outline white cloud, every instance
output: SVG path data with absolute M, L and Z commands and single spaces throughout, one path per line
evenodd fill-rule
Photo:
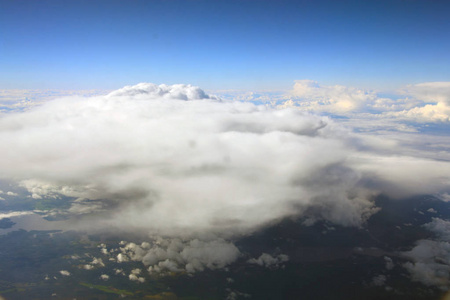
M 346 226 L 358 226 L 375 212 L 371 198 L 376 193 L 385 192 L 397 195 L 418 192 L 448 193 L 449 166 L 447 162 L 406 156 L 390 156 L 397 149 L 395 143 L 353 135 L 328 118 L 306 114 L 296 109 L 275 109 L 250 103 L 224 102 L 205 94 L 201 89 L 187 85 L 164 85 L 140 84 L 121 89 L 107 95 L 88 98 L 74 97 L 48 102 L 29 111 L 4 115 L 0 119 L 0 142 L 9 146 L 0 149 L 0 178 L 17 179 L 35 198 L 67 196 L 77 198 L 67 213 L 97 216 L 82 219 L 78 228 L 134 231 L 176 237 L 216 234 L 223 237 L 249 232 L 288 216 L 308 216 L 310 220 L 325 219 Z M 322 87 L 310 82 L 298 82 L 296 90 L 299 95 L 310 95 L 314 102 L 322 96 L 333 100 L 323 104 L 337 111 L 359 111 L 377 99 L 372 93 L 341 87 Z M 118 261 L 123 261 L 126 256 L 117 256 Z
M 363 110 L 368 104 L 372 104 L 377 98 L 375 93 L 362 90 L 338 85 L 332 86 L 328 86 L 320 85 L 318 82 L 310 80 L 296 80 L 293 89 L 289 94 L 300 107 L 313 111 L 326 111 L 332 113 L 339 113 Z M 289 103 L 293 104 L 292 99 Z
M 69 271 L 65 270 L 61 270 L 60 273 L 61 275 L 66 276 L 70 276 L 71 274 Z
M 404 266 L 411 274 L 413 280 L 419 281 L 427 285 L 436 286 L 444 290 L 450 289 L 450 221 L 437 218 L 433 218 L 431 222 L 423 225 L 429 230 L 436 234 L 438 238 L 437 240 L 419 240 L 411 251 L 403 252 L 403 255 L 412 259 L 414 261 L 405 263 Z
M 408 95 L 412 95 L 416 98 L 421 100 L 425 102 L 438 103 L 444 103 L 450 106 L 450 82 L 424 82 L 426 83 L 421 83 L 413 85 L 409 85 L 403 89 L 403 93 Z
M 144 283 L 145 282 L 145 278 L 144 277 L 140 277 L 135 274 L 131 273 L 129 276 L 129 279 L 132 281 L 137 281 L 141 283 Z
M 123 269 L 114 269 L 116 275 L 122 274 L 120 275 L 125 275 L 125 271 L 124 273 Z
M 253 264 L 255 264 L 266 267 L 277 267 L 281 264 L 288 261 L 289 259 L 288 255 L 280 254 L 274 257 L 269 254 L 265 253 L 264 252 L 261 256 L 256 259 L 254 258 L 248 260 L 247 262 Z
M 101 258 L 96 258 L 94 257 L 91 263 L 93 265 L 97 265 L 101 267 L 104 267 L 105 265 L 102 260 Z
M 35 90 L 13 89 L 0 89 L 0 113 L 14 111 L 24 111 L 43 104 L 48 101 L 63 97 L 77 96 L 92 97 L 92 96 L 106 94 L 108 91 L 96 90 Z
M 109 275 L 105 274 L 103 274 L 100 276 L 100 280 L 101 279 L 105 281 L 109 280 Z
M 159 238 L 151 243 L 146 242 L 139 246 L 134 243 L 130 243 L 121 248 L 121 261 L 127 261 L 129 260 L 142 262 L 147 267 L 150 273 L 158 273 L 166 271 L 175 272 L 186 271 L 190 273 L 198 271 L 202 271 L 207 268 L 212 269 L 223 268 L 236 260 L 240 254 L 239 250 L 233 244 L 222 239 L 216 239 L 209 241 L 203 241 L 196 239 L 185 241 L 177 238 L 173 239 L 165 239 Z M 132 274 L 139 275 L 141 270 L 137 273 L 132 270 Z
M 35 214 L 33 212 L 29 211 L 14 211 L 12 212 L 4 213 L 0 213 L 0 220 L 6 218 L 16 217 L 19 216 Z
M 450 221 L 445 220 L 438 218 L 432 218 L 431 222 L 424 225 L 424 227 L 436 234 L 440 239 L 446 242 L 450 242 Z
M 355 88 L 336 85 L 332 86 L 320 85 L 318 82 L 310 80 L 297 80 L 294 85 L 293 89 L 285 97 L 285 102 L 277 107 L 283 108 L 288 107 L 295 107 L 302 110 L 315 112 L 319 113 L 322 112 L 345 116 L 357 116 L 376 120 L 382 118 L 396 122 L 400 120 L 404 121 L 427 122 L 450 122 L 450 82 L 430 82 L 413 85 L 410 85 L 398 91 L 398 96 L 406 96 L 406 98 L 394 98 L 380 97 L 373 91 L 368 91 Z

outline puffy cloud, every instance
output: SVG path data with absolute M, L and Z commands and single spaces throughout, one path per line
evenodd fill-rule
M 218 98 L 214 96 L 207 95 L 203 90 L 198 87 L 193 86 L 184 84 L 168 85 L 163 84 L 159 85 L 154 84 L 150 83 L 142 83 L 132 86 L 127 86 L 118 90 L 114 91 L 107 95 L 107 97 L 133 97 L 147 100 L 152 99 L 169 99 L 186 100 L 209 99 L 214 99 L 218 100 Z
M 434 121 L 446 122 L 450 121 L 450 105 L 440 102 L 436 104 L 428 104 L 424 106 L 419 107 L 415 107 L 411 109 L 398 112 L 391 113 L 391 115 L 395 117 L 399 117 L 413 120 L 417 121 L 428 122 L 436 122 Z
M 297 101 L 300 107 L 304 107 L 309 110 L 318 111 L 325 111 L 333 113 L 338 113 L 361 110 L 369 103 L 375 102 L 377 98 L 375 93 L 362 90 L 338 85 L 332 86 L 324 86 L 315 81 L 309 80 L 296 80 L 293 89 L 290 93 L 290 96 Z M 284 105 L 293 104 L 292 100 Z
M 141 283 L 144 283 L 146 278 L 142 277 L 137 276 L 141 274 L 141 269 L 135 268 L 137 269 L 133 269 L 129 275 L 129 279 L 132 281 L 137 281 Z
M 384 275 L 381 274 L 376 276 L 372 279 L 372 283 L 370 283 L 374 286 L 384 286 L 386 283 L 387 277 Z
M 438 218 L 432 218 L 431 222 L 424 225 L 424 227 L 436 234 L 441 240 L 448 242 L 450 242 L 450 221 L 445 220 Z
M 450 82 L 427 82 L 413 85 L 409 85 L 403 89 L 403 93 L 408 95 L 412 95 L 417 98 L 425 102 L 438 103 L 444 103 L 450 106 Z
M 376 211 L 370 199 L 376 193 L 385 191 L 400 194 L 406 191 L 442 193 L 448 192 L 448 163 L 402 156 L 387 156 L 381 151 L 384 140 L 373 141 L 352 135 L 327 117 L 314 116 L 295 109 L 276 109 L 251 103 L 223 102 L 198 88 L 187 85 L 166 85 L 141 84 L 120 89 L 105 96 L 67 98 L 48 102 L 29 111 L 5 115 L 0 118 L 0 142 L 9 146 L 0 149 L 0 178 L 14 179 L 29 191 L 33 198 L 48 197 L 68 201 L 64 196 L 77 199 L 66 213 L 87 215 L 77 227 L 84 229 L 97 228 L 144 232 L 151 234 L 180 237 L 216 234 L 223 237 L 249 232 L 288 216 L 306 216 L 311 221 L 325 219 L 346 226 L 358 226 Z M 340 111 L 350 108 L 358 109 L 375 97 L 371 94 L 341 87 L 326 88 L 325 96 L 344 95 L 346 100 L 332 101 L 328 104 Z M 299 95 L 321 96 L 320 88 L 309 82 L 299 82 L 296 90 Z M 116 260 L 125 261 L 128 257 L 119 253 Z M 174 268 L 169 260 L 162 267 Z
M 385 262 L 385 266 L 387 270 L 392 270 L 394 267 L 395 266 L 393 260 L 389 257 L 385 256 L 384 258 Z
M 293 107 L 303 110 L 315 112 L 321 112 L 339 115 L 373 119 L 379 122 L 380 118 L 390 120 L 394 122 L 403 121 L 428 122 L 450 122 L 450 82 L 430 82 L 413 85 L 410 85 L 398 91 L 394 98 L 381 97 L 375 92 L 355 88 L 336 85 L 337 86 L 330 86 L 320 85 L 318 82 L 310 80 L 297 80 L 294 85 L 293 89 L 285 97 L 285 101 L 278 108 Z M 406 98 L 399 98 L 402 96 L 406 96 Z
M 222 268 L 233 262 L 239 257 L 240 253 L 235 245 L 222 239 L 217 239 L 206 241 L 196 239 L 185 241 L 177 238 L 171 239 L 166 239 L 158 238 L 151 243 L 145 242 L 140 245 L 133 243 L 129 243 L 120 249 L 122 253 L 119 254 L 121 261 L 127 261 L 129 260 L 142 262 L 147 267 L 150 273 L 158 273 L 167 271 L 174 272 L 186 271 L 192 273 L 206 269 L 213 269 Z M 139 276 L 139 273 L 133 272 L 131 273 Z
M 248 263 L 255 264 L 262 266 L 269 267 L 277 267 L 281 264 L 288 261 L 289 259 L 288 255 L 280 254 L 274 257 L 269 254 L 265 253 L 264 252 L 261 256 L 256 259 L 254 258 L 248 260 Z
M 97 265 L 101 267 L 104 267 L 105 265 L 102 260 L 101 258 L 96 258 L 94 257 L 91 263 L 93 265 Z
M 103 274 L 100 276 L 100 280 L 101 279 L 105 281 L 109 280 L 109 275 L 105 274 Z
M 143 84 L 133 87 L 128 87 L 103 97 L 85 98 L 69 98 L 47 103 L 37 109 L 23 113 L 11 114 L 0 119 L 0 140 L 9 142 L 9 147 L 2 149 L 1 176 L 5 178 L 17 177 L 32 194 L 42 197 L 55 194 L 93 200 L 101 200 L 105 208 L 111 208 L 108 225 L 119 224 L 124 228 L 150 229 L 168 234 L 184 229 L 188 230 L 209 231 L 248 230 L 293 213 L 311 201 L 320 202 L 325 192 L 319 183 L 307 184 L 309 178 L 324 169 L 344 163 L 347 155 L 346 145 L 332 136 L 334 125 L 329 119 L 306 115 L 294 110 L 279 111 L 245 103 L 222 103 L 213 99 L 197 88 L 182 85 L 160 86 Z M 340 198 L 345 202 L 353 202 L 344 194 L 356 183 L 358 175 L 349 170 L 335 186 L 343 193 Z M 372 204 L 368 201 L 351 211 L 358 214 Z M 72 211 L 84 211 L 81 202 L 72 204 Z M 343 223 L 351 224 L 359 222 L 356 215 Z
M 423 225 L 429 230 L 436 234 L 438 239 L 436 240 L 419 240 L 416 245 L 412 250 L 402 253 L 407 257 L 411 258 L 414 262 L 408 262 L 403 265 L 411 274 L 413 280 L 419 281 L 427 285 L 436 286 L 444 290 L 448 290 L 450 286 L 450 221 L 437 218 L 433 218 L 431 222 Z
M 66 276 L 70 276 L 71 274 L 69 271 L 65 270 L 61 270 L 60 273 L 61 275 Z

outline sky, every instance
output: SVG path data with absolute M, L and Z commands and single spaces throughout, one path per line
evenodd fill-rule
M 193 84 L 207 90 L 286 90 L 292 87 L 294 80 L 305 79 L 315 80 L 327 85 L 336 84 L 364 88 L 388 90 L 419 82 L 450 81 L 450 42 L 446 35 L 450 30 L 449 1 L 382 0 L 378 1 L 223 1 L 185 0 L 119 1 L 115 0 L 101 1 L 20 1 L 0 0 L 0 89 L 116 89 L 141 82 L 173 84 L 178 83 Z

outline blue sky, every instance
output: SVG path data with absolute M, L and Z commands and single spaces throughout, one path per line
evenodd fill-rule
M 213 1 L 191 0 L 107 1 L 25 1 L 0 0 L 0 88 L 113 89 L 140 82 L 168 83 L 190 83 L 206 89 L 234 89 L 253 90 L 290 89 L 295 79 L 313 79 L 325 84 L 339 84 L 366 88 L 389 89 L 404 85 L 430 81 L 450 81 L 450 17 L 450 1 L 383 0 L 369 1 Z

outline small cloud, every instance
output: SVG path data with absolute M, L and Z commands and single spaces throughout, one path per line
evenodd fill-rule
M 69 271 L 65 270 L 61 270 L 60 273 L 61 275 L 66 276 L 70 276 L 71 274 Z
M 383 286 L 386 284 L 387 277 L 384 275 L 376 275 L 372 280 L 371 285 L 376 286 L 378 287 Z
M 105 274 L 103 274 L 100 276 L 100 280 L 101 279 L 105 281 L 107 281 L 109 279 L 109 275 Z
M 116 275 L 122 274 L 120 275 L 125 275 L 125 273 L 123 269 L 114 269 Z
M 385 256 L 384 258 L 385 262 L 385 268 L 388 270 L 392 270 L 394 268 L 394 264 L 392 259 L 389 257 Z
M 134 269 L 131 271 L 131 274 L 138 275 L 140 274 L 142 270 L 138 268 Z
M 129 257 L 128 259 L 127 255 L 123 254 L 124 253 L 119 253 L 117 256 L 117 262 L 119 262 L 120 263 L 129 261 Z
M 134 275 L 133 273 L 129 275 L 129 279 L 132 281 L 137 281 L 141 283 L 144 283 L 145 282 L 145 278 L 141 277 L 138 277 L 135 273 Z
M 102 260 L 101 258 L 96 258 L 94 257 L 91 263 L 91 264 L 96 265 L 103 267 L 105 266 L 105 265 Z
M 270 254 L 264 253 L 256 259 L 254 258 L 248 260 L 247 262 L 253 264 L 255 264 L 266 267 L 277 267 L 281 264 L 288 261 L 289 260 L 288 256 L 284 254 L 280 254 L 275 257 L 271 256 Z

